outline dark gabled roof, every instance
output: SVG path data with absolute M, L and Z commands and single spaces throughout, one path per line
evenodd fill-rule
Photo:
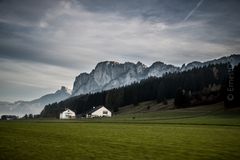
M 98 107 L 94 107 L 86 112 L 86 114 L 89 114 L 94 112 L 103 107 L 105 106 L 96 106 Z
M 75 113 L 75 112 L 68 108 L 66 108 L 59 113 L 62 113 L 69 110 L 70 111 Z

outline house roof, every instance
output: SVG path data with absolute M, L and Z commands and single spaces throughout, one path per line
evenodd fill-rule
M 96 106 L 98 107 L 94 107 L 86 112 L 86 114 L 89 114 L 94 112 L 103 107 L 105 106 Z
M 75 113 L 75 112 L 67 108 L 62 112 L 61 113 L 67 112 L 71 112 Z

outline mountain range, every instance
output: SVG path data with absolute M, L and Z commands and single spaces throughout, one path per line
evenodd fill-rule
M 212 64 L 225 63 L 229 63 L 234 66 L 240 63 L 240 55 L 235 54 L 230 56 L 217 59 L 205 62 L 200 62 L 196 61 L 186 64 L 184 64 L 180 67 L 175 66 L 170 64 L 166 64 L 158 61 L 154 63 L 149 67 L 140 62 L 134 63 L 129 62 L 121 63 L 116 62 L 112 61 L 106 61 L 98 63 L 94 69 L 89 73 L 81 73 L 76 77 L 74 82 L 72 92 L 64 86 L 59 90 L 54 93 L 45 95 L 37 99 L 30 101 L 17 101 L 13 103 L 5 102 L 0 102 L 0 114 L 10 114 L 23 115 L 27 113 L 38 114 L 43 109 L 45 105 L 50 104 L 55 102 L 59 102 L 68 98 L 71 97 L 83 94 L 99 92 L 132 84 L 132 83 L 141 81 L 150 77 L 160 77 L 167 73 L 180 72 L 186 71 L 195 68 L 203 67 Z
M 240 55 L 231 55 L 231 56 L 213 60 L 205 62 L 199 62 L 195 61 L 188 64 L 187 65 L 183 64 L 181 68 L 173 65 L 166 64 L 162 62 L 156 62 L 152 64 L 152 65 L 148 67 L 141 62 L 137 62 L 136 64 L 129 62 L 124 63 L 120 63 L 112 61 L 107 61 L 98 63 L 95 68 L 89 73 L 82 73 L 76 77 L 74 83 L 72 92 L 72 96 L 89 93 L 100 92 L 104 90 L 108 90 L 113 88 L 117 88 L 123 86 L 130 85 L 131 83 L 138 82 L 144 79 L 151 77 L 161 77 L 163 74 L 175 72 L 180 72 L 188 70 L 199 67 L 202 67 L 210 64 L 225 63 L 229 63 L 234 66 L 240 63 Z
M 71 95 L 71 90 L 67 89 L 66 87 L 62 86 L 61 88 L 54 93 L 48 94 L 41 97 L 37 99 L 30 101 L 17 101 L 13 103 L 7 102 L 0 102 L 0 115 L 7 114 L 12 114 L 20 116 L 22 116 L 25 114 L 39 114 L 45 105 L 56 102 L 59 102 L 70 97 Z

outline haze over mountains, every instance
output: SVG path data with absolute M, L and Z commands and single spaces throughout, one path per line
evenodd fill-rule
M 30 101 L 17 101 L 13 103 L 5 102 L 0 102 L 0 111 L 1 115 L 6 114 L 13 114 L 21 116 L 27 113 L 28 114 L 32 113 L 33 114 L 39 114 L 39 113 L 43 108 L 46 105 L 52 103 L 61 101 L 71 96 L 71 90 L 67 89 L 66 87 L 62 86 L 61 88 L 54 93 L 48 94 L 41 97 L 37 99 Z
M 148 67 L 141 62 L 135 63 L 128 62 L 124 63 L 120 63 L 112 61 L 106 61 L 98 63 L 95 68 L 89 73 L 82 73 L 76 77 L 73 86 L 73 90 L 71 91 L 65 87 L 63 87 L 59 90 L 54 93 L 45 95 L 37 99 L 30 101 L 18 101 L 13 103 L 5 102 L 0 102 L 0 114 L 15 114 L 21 116 L 27 113 L 28 115 L 29 113 L 38 114 L 43 109 L 45 105 L 50 104 L 55 102 L 59 102 L 70 97 L 75 96 L 82 94 L 92 93 L 128 85 L 132 83 L 141 81 L 150 77 L 160 77 L 166 73 L 179 72 L 189 70 L 198 67 L 202 67 L 210 64 L 225 63 L 229 63 L 234 66 L 240 63 L 240 55 L 232 55 L 228 57 L 223 57 L 218 59 L 205 62 L 199 62 L 195 61 L 190 63 L 186 65 L 185 64 L 179 67 L 161 62 L 156 62 Z

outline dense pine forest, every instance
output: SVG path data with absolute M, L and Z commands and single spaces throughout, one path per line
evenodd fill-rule
M 225 95 L 227 94 L 225 90 L 228 85 L 229 79 L 229 64 L 218 64 L 214 65 L 211 65 L 182 72 L 168 73 L 161 77 L 160 78 L 152 77 L 137 83 L 119 88 L 101 92 L 97 93 L 82 95 L 70 98 L 66 100 L 60 102 L 47 105 L 45 107 L 41 114 L 42 117 L 58 117 L 60 112 L 61 112 L 66 108 L 72 109 L 77 115 L 83 114 L 94 106 L 103 105 L 105 106 L 114 112 L 117 112 L 120 107 L 131 104 L 138 105 L 138 103 L 145 101 L 154 100 L 160 103 L 162 102 L 166 104 L 168 99 L 175 99 L 175 105 L 177 108 L 213 103 L 224 100 Z M 239 78 L 239 71 L 240 65 L 234 68 L 235 78 L 235 83 Z

